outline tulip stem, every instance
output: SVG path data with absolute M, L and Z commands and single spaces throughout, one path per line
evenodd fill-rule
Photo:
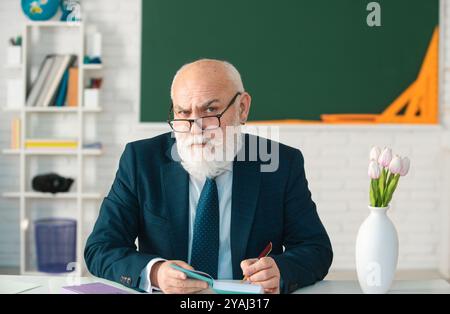
M 371 179 L 369 192 L 370 200 L 370 205 L 374 207 L 378 206 L 377 205 L 377 199 L 376 195 L 377 193 L 377 189 L 375 183 L 376 179 Z
M 381 200 L 378 183 L 379 179 L 371 179 L 370 194 L 370 200 L 371 206 L 376 207 L 380 206 Z
M 386 192 L 383 199 L 382 206 L 384 207 L 388 205 L 392 198 L 396 188 L 397 187 L 400 176 L 400 174 L 396 174 L 392 176 L 394 177 L 393 178 L 389 183 L 389 184 L 386 188 Z
M 387 173 L 387 177 L 385 186 L 385 190 L 388 187 L 391 181 L 394 176 L 389 170 Z
M 370 205 L 374 207 L 376 206 L 376 201 L 374 189 L 374 185 L 373 183 L 374 179 L 371 179 L 370 183 L 369 194 L 370 201 Z
M 386 171 L 384 167 L 383 167 L 379 178 L 379 182 L 378 187 L 379 185 L 379 195 L 381 199 L 382 200 L 384 196 L 386 183 Z

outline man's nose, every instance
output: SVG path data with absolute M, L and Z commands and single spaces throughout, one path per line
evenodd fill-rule
M 192 123 L 191 132 L 193 134 L 199 134 L 203 133 L 202 119 L 197 119 Z

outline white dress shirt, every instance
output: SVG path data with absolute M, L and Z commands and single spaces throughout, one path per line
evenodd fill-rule
M 232 168 L 233 164 L 231 163 L 225 172 L 215 178 L 218 191 L 220 219 L 219 238 L 219 246 L 218 279 L 232 279 L 233 275 L 231 255 L 230 233 L 231 219 L 232 180 L 233 176 Z M 189 232 L 188 263 L 190 263 L 191 257 L 192 241 L 196 210 L 199 198 L 206 179 L 198 179 L 189 175 Z M 161 258 L 155 258 L 150 261 L 140 274 L 140 283 L 139 288 L 150 293 L 156 288 L 151 284 L 150 279 L 151 268 L 156 262 L 166 260 Z

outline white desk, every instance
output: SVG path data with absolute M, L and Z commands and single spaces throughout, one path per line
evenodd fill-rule
M 89 283 L 96 282 L 101 282 L 124 290 L 128 292 L 133 293 L 139 294 L 139 292 L 128 288 L 118 283 L 95 277 L 83 277 L 61 276 L 30 276 L 8 275 L 0 275 L 0 287 L 6 283 L 6 284 L 12 281 L 15 281 L 25 283 L 29 283 L 39 285 L 39 287 L 33 288 L 29 290 L 22 292 L 24 294 L 58 294 L 62 293 L 61 288 L 67 286 Z
M 446 281 L 442 279 L 434 279 L 432 280 L 399 280 L 394 282 L 388 294 L 450 294 L 450 284 Z M 343 280 L 329 281 L 325 280 L 325 281 L 318 282 L 314 285 L 302 288 L 294 292 L 300 294 L 334 294 L 338 293 L 345 294 L 361 294 L 362 291 L 357 281 L 350 281 Z
M 74 277 L 52 276 L 22 276 L 0 275 L 0 286 L 6 282 L 15 281 L 40 285 L 39 287 L 23 292 L 26 294 L 56 294 L 61 293 L 61 287 L 80 283 L 101 282 L 111 285 L 132 293 L 139 293 L 117 283 L 94 277 Z M 434 279 L 432 280 L 403 280 L 395 281 L 389 293 L 407 293 L 430 294 L 450 294 L 450 284 L 441 279 Z M 294 293 L 303 294 L 331 294 L 335 293 L 352 294 L 362 293 L 357 281 L 346 281 L 342 280 L 330 281 L 326 280 L 317 283 L 311 286 L 299 289 Z

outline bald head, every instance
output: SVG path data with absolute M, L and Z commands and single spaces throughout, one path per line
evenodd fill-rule
M 171 89 L 171 97 L 173 101 L 177 93 L 187 93 L 190 91 L 197 91 L 201 92 L 210 90 L 235 91 L 244 91 L 242 80 L 240 75 L 236 68 L 231 63 L 224 61 L 212 59 L 201 59 L 191 63 L 185 64 L 178 70 L 173 79 Z

